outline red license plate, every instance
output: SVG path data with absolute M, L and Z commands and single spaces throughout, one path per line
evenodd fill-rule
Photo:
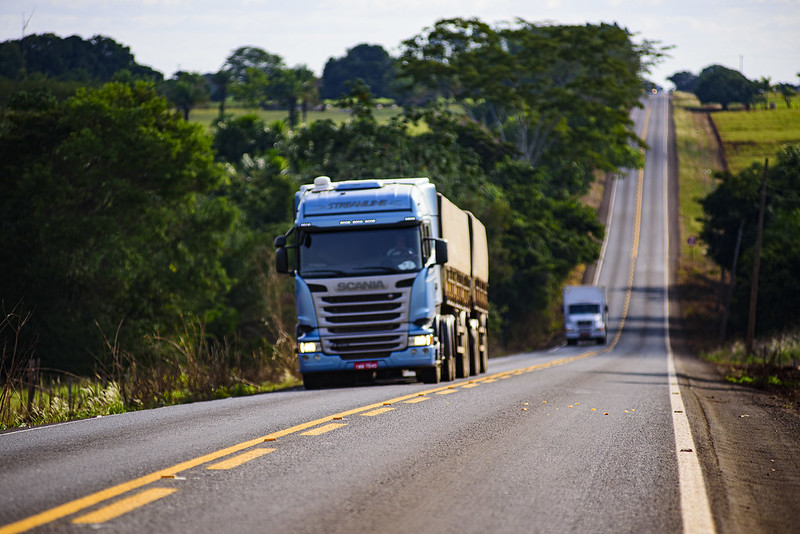
M 354 370 L 369 370 L 378 369 L 378 361 L 368 361 L 366 362 L 354 362 Z

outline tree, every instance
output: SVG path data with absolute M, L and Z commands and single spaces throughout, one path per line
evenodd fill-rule
M 629 33 L 616 25 L 540 26 L 519 20 L 516 26 L 495 29 L 477 19 L 452 19 L 439 21 L 427 33 L 405 41 L 400 73 L 416 83 L 423 84 L 461 105 L 471 119 L 494 131 L 501 140 L 514 143 L 523 159 L 534 166 L 545 165 L 567 169 L 582 168 L 579 176 L 571 172 L 552 172 L 551 177 L 572 175 L 578 182 L 563 184 L 575 191 L 583 191 L 593 179 L 594 170 L 612 170 L 621 166 L 641 165 L 641 156 L 635 147 L 641 143 L 633 131 L 627 110 L 638 105 L 644 81 L 639 75 L 646 71 L 646 57 L 659 56 L 652 43 L 634 44 Z
M 111 80 L 114 74 L 123 69 L 129 70 L 134 79 L 159 82 L 164 79 L 162 74 L 148 67 L 137 64 L 129 49 L 108 37 L 96 35 L 87 41 L 75 35 L 64 38 L 49 33 L 28 35 L 19 40 L 11 40 L 0 43 L 0 76 L 13 79 L 22 79 L 26 74 L 39 73 L 60 81 L 80 81 L 86 83 L 103 83 Z
M 165 82 L 165 93 L 167 98 L 178 110 L 182 112 L 184 120 L 189 120 L 189 112 L 198 105 L 208 100 L 210 95 L 209 87 L 207 81 L 201 74 L 179 71 L 174 74 L 173 78 Z
M 800 220 L 800 201 L 795 192 L 800 190 L 800 145 L 784 145 L 778 152 L 775 163 L 771 163 L 767 177 L 767 190 L 761 267 L 763 272 L 759 279 L 759 318 L 757 328 L 759 332 L 780 331 L 795 326 L 799 318 L 796 303 L 800 295 L 800 286 L 796 282 L 796 276 L 789 274 L 800 268 L 800 253 L 795 238 Z M 722 180 L 716 189 L 701 201 L 703 212 L 701 238 L 708 244 L 710 257 L 724 269 L 731 269 L 738 233 L 742 231 L 741 248 L 731 309 L 731 324 L 742 333 L 746 325 L 760 192 L 760 183 L 764 170 L 762 165 L 755 164 L 737 174 L 720 174 Z
M 299 66 L 294 68 L 282 70 L 273 76 L 268 85 L 267 90 L 268 94 L 277 100 L 284 102 L 289 114 L 289 127 L 294 128 L 297 123 L 297 105 L 299 101 L 303 102 L 304 115 L 307 107 L 307 101 L 315 99 L 316 95 L 316 76 L 305 66 Z
M 278 74 L 278 72 L 284 68 L 284 61 L 280 56 L 270 53 L 260 48 L 251 46 L 245 46 L 237 49 L 228 57 L 225 64 L 225 68 L 230 72 L 231 80 L 236 83 L 242 83 L 247 81 L 249 77 L 249 70 L 252 69 L 262 72 L 268 76 L 273 76 Z
M 274 97 L 270 93 L 270 85 L 281 73 L 285 68 L 283 59 L 279 55 L 271 54 L 260 48 L 248 46 L 239 48 L 230 55 L 223 68 L 230 73 L 231 85 L 231 92 L 240 100 L 254 106 L 266 107 Z
M 796 88 L 790 84 L 786 83 L 781 83 L 774 86 L 777 91 L 783 98 L 786 104 L 787 108 L 791 108 L 791 101 L 794 96 L 796 96 L 797 92 Z
M 224 296 L 231 283 L 221 261 L 236 212 L 223 199 L 212 194 L 224 178 L 221 167 L 214 163 L 209 140 L 202 128 L 179 119 L 149 85 L 140 82 L 134 85 L 110 83 L 97 90 L 82 90 L 61 104 L 50 98 L 21 95 L 2 113 L 0 137 L 0 244 L 0 301 L 20 304 L 32 313 L 30 336 L 39 337 L 37 353 L 46 365 L 63 369 L 89 370 L 104 352 L 102 332 L 111 337 L 121 323 L 119 346 L 132 351 L 143 349 L 146 335 L 169 333 L 180 325 L 182 316 L 197 317 L 210 324 L 225 323 L 232 311 L 226 307 Z
M 227 117 L 214 123 L 214 131 L 213 148 L 219 161 L 231 163 L 239 163 L 245 154 L 252 156 L 262 155 L 268 150 L 274 147 L 282 135 L 278 127 L 269 128 L 266 123 L 255 114 L 250 113 L 232 117 Z
M 757 84 L 749 80 L 739 72 L 719 65 L 713 65 L 703 69 L 699 76 L 695 90 L 695 94 L 702 104 L 717 103 L 721 105 L 723 110 L 727 110 L 731 103 L 743 103 L 748 109 L 759 92 Z
M 681 71 L 675 73 L 666 79 L 672 82 L 678 91 L 693 93 L 697 85 L 698 80 L 698 76 L 688 71 Z
M 211 97 L 211 101 L 219 101 L 219 112 L 218 117 L 221 121 L 224 118 L 226 102 L 228 97 L 228 92 L 229 86 L 232 80 L 232 74 L 230 70 L 225 68 L 223 68 L 210 76 L 210 81 L 213 87 Z
M 345 56 L 340 58 L 331 58 L 326 62 L 321 80 L 321 97 L 327 99 L 338 99 L 349 92 L 347 84 L 359 78 L 366 84 L 372 94 L 381 97 L 391 97 L 395 96 L 392 85 L 396 76 L 394 60 L 383 47 L 379 45 L 360 44 L 348 50 Z

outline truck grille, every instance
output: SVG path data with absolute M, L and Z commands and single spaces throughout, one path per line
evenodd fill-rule
M 344 359 L 355 359 L 388 357 L 389 353 L 407 348 L 407 332 L 410 286 L 396 288 L 396 283 L 407 279 L 407 275 L 396 280 L 383 278 L 384 284 L 387 288 L 395 287 L 393 290 L 382 289 L 375 291 L 352 291 L 346 292 L 333 290 L 342 279 L 338 279 L 327 284 L 320 280 L 314 280 L 320 285 L 325 284 L 325 291 L 315 291 L 313 295 L 322 344 L 323 352 L 330 354 L 337 354 Z

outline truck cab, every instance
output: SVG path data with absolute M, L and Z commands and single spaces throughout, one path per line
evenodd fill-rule
M 288 233 L 275 239 L 277 271 L 294 275 L 297 316 L 297 346 L 299 369 L 308 388 L 319 387 L 330 381 L 331 376 L 360 371 L 394 376 L 405 370 L 412 370 L 427 381 L 438 382 L 444 353 L 454 341 L 442 333 L 442 314 L 448 310 L 443 284 L 443 266 L 448 263 L 448 242 L 442 238 L 438 207 L 440 200 L 433 184 L 426 178 L 414 178 L 333 182 L 328 177 L 318 177 L 312 185 L 303 185 L 295 196 L 295 224 Z
M 582 340 L 594 340 L 598 344 L 605 344 L 607 340 L 607 327 L 606 329 L 608 307 L 606 303 L 605 287 L 599 286 L 565 286 L 563 292 L 563 304 L 565 336 L 568 345 L 573 345 Z

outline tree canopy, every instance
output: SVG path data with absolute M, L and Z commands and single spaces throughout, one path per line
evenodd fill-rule
M 652 43 L 634 44 L 628 31 L 616 25 L 555 26 L 534 24 L 519 19 L 515 26 L 494 28 L 477 19 L 449 19 L 440 21 L 426 32 L 406 41 L 401 61 L 401 75 L 426 86 L 461 105 L 470 118 L 495 132 L 499 138 L 516 146 L 520 157 L 535 167 L 543 165 L 562 172 L 552 172 L 551 177 L 568 177 L 578 181 L 562 184 L 574 192 L 582 192 L 593 178 L 592 171 L 640 165 L 639 141 L 633 132 L 628 111 L 639 104 L 643 85 L 641 76 L 648 66 L 648 57 L 658 55 Z
M 800 188 L 800 147 L 796 145 L 784 145 L 768 168 L 765 220 L 759 287 L 758 332 L 780 331 L 797 324 L 800 316 L 796 303 L 800 301 L 800 284 L 792 273 L 800 269 L 800 247 L 796 238 L 800 222 L 800 198 L 796 195 Z M 701 238 L 707 243 L 710 257 L 724 270 L 730 270 L 736 262 L 736 287 L 731 308 L 731 320 L 735 329 L 742 333 L 746 327 L 760 195 L 760 187 L 764 169 L 763 165 L 755 164 L 737 174 L 719 173 L 720 184 L 700 202 L 703 209 Z M 738 243 L 739 260 L 734 262 Z
M 75 35 L 64 38 L 48 33 L 28 35 L 19 40 L 11 40 L 0 43 L 0 76 L 11 79 L 20 80 L 33 73 L 64 81 L 97 82 L 111 81 L 114 75 L 120 71 L 127 70 L 136 79 L 146 79 L 152 81 L 163 81 L 163 75 L 149 67 L 137 64 L 129 49 L 108 37 L 97 35 L 87 40 Z
M 675 73 L 666 79 L 673 83 L 678 91 L 681 91 L 693 93 L 697 85 L 698 80 L 698 76 L 688 71 L 681 71 Z
M 352 48 L 348 49 L 346 55 L 340 58 L 330 58 L 325 65 L 321 80 L 321 97 L 327 99 L 337 99 L 349 93 L 348 83 L 360 79 L 366 84 L 372 94 L 379 97 L 394 97 L 396 92 L 394 85 L 396 74 L 395 61 L 381 45 L 360 44 Z
M 200 127 L 186 123 L 168 109 L 166 101 L 145 84 L 110 83 L 97 90 L 80 90 L 77 95 L 61 103 L 47 98 L 19 98 L 2 112 L 0 135 L 0 246 L 0 297 L 7 308 L 20 304 L 33 313 L 32 331 L 39 337 L 39 354 L 51 365 L 65 367 L 91 364 L 86 355 L 103 353 L 100 331 L 112 337 L 121 322 L 124 341 L 136 347 L 145 334 L 174 327 L 182 314 L 195 314 L 211 322 L 228 314 L 222 296 L 230 282 L 220 263 L 224 243 L 235 216 L 223 198 L 211 196 L 224 176 L 213 160 L 210 143 Z
M 193 73 L 178 71 L 171 79 L 166 81 L 164 85 L 165 89 L 164 91 L 167 98 L 183 115 L 184 120 L 188 121 L 190 111 L 202 103 L 207 101 L 210 96 L 210 88 L 208 83 L 204 77 L 198 73 Z
M 749 80 L 738 71 L 719 65 L 713 65 L 703 69 L 699 76 L 694 90 L 695 94 L 702 104 L 717 103 L 721 105 L 723 110 L 727 110 L 732 103 L 743 103 L 748 109 L 760 92 L 758 84 Z

